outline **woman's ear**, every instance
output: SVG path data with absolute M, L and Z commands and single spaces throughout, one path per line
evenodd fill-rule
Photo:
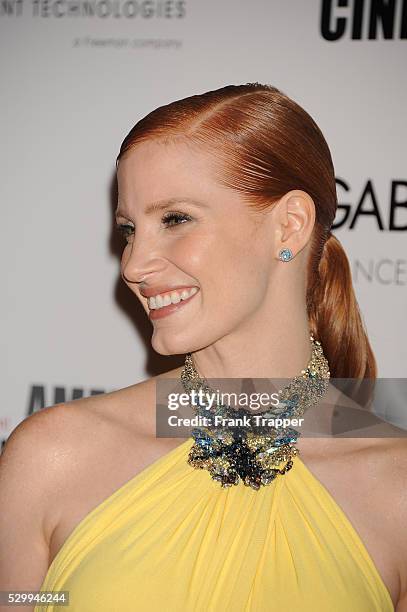
M 313 200 L 309 194 L 301 190 L 293 190 L 285 194 L 278 202 L 274 208 L 275 214 L 275 233 L 277 252 L 276 257 L 282 249 L 290 249 L 295 257 L 306 245 L 309 241 L 315 224 L 315 206 Z

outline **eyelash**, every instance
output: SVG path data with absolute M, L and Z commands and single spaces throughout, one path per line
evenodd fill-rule
M 180 220 L 188 221 L 192 220 L 190 216 L 182 213 L 175 212 L 171 212 L 165 214 L 162 218 L 162 220 L 168 223 L 168 221 L 175 219 L 179 221 L 179 223 L 172 224 L 167 226 L 168 228 L 175 227 L 182 224 Z M 129 237 L 132 233 L 134 229 L 132 225 L 126 224 L 117 224 L 116 227 L 117 231 L 125 238 Z

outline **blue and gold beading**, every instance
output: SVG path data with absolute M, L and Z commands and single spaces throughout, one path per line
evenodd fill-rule
M 256 432 L 238 428 L 233 431 L 228 427 L 201 427 L 191 430 L 195 442 L 188 455 L 188 463 L 195 468 L 208 470 L 213 479 L 220 482 L 222 488 L 238 485 L 241 480 L 245 485 L 257 490 L 262 486 L 268 485 L 279 475 L 284 474 L 293 467 L 293 457 L 300 452 L 294 445 L 301 434 L 292 427 L 257 427 Z M 317 403 L 327 390 L 330 376 L 329 366 L 320 343 L 310 334 L 311 348 L 311 358 L 306 368 L 286 386 L 278 392 L 279 402 L 278 406 L 269 407 L 260 415 L 265 419 L 283 419 L 301 417 L 305 411 Z M 201 379 L 196 370 L 191 353 L 187 353 L 181 376 L 181 381 L 186 392 L 202 390 L 201 398 L 207 394 L 216 395 L 207 383 L 206 379 Z M 254 414 L 245 408 L 236 409 L 216 402 L 210 407 L 204 402 L 192 405 L 199 416 L 216 415 L 229 419 L 238 419 Z M 284 462 L 283 468 L 279 466 Z

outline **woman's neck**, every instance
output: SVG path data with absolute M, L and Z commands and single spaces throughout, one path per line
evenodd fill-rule
M 241 326 L 236 334 L 229 334 L 214 344 L 193 353 L 194 364 L 199 375 L 206 378 L 267 378 L 290 379 L 299 375 L 308 364 L 311 354 L 311 345 L 308 322 L 307 318 L 300 320 L 287 321 L 285 325 L 272 324 L 266 329 L 259 326 L 245 330 Z

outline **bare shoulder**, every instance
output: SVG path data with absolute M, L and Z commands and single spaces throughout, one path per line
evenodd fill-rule
M 12 588 L 38 590 L 48 566 L 50 525 L 47 521 L 48 512 L 61 487 L 61 475 L 67 462 L 65 456 L 67 445 L 62 443 L 63 438 L 60 422 L 68 423 L 63 406 L 56 411 L 61 417 L 59 423 L 55 418 L 55 413 L 47 409 L 30 416 L 17 425 L 8 438 L 0 457 L 0 539 L 2 543 L 0 550 L 0 580 L 2 589 Z
M 1 456 L 2 474 L 12 472 L 12 478 L 29 483 L 35 488 L 37 480 L 43 487 L 47 479 L 52 485 L 73 473 L 71 468 L 82 460 L 86 463 L 86 457 L 99 447 L 103 447 L 110 439 L 113 445 L 116 437 L 125 431 L 133 437 L 145 436 L 154 431 L 155 407 L 155 385 L 159 378 L 171 377 L 175 370 L 149 378 L 128 387 L 108 393 L 83 398 L 45 408 L 29 416 L 19 423 L 8 437 Z
M 385 493 L 390 494 L 392 502 L 388 505 L 393 507 L 397 513 L 403 511 L 407 513 L 407 437 L 391 437 L 387 438 L 380 438 L 364 439 L 360 445 L 356 447 L 352 454 L 355 461 L 359 460 L 363 470 L 370 479 L 377 484 L 382 496 L 385 497 Z M 405 513 L 404 518 L 407 518 Z
M 157 385 L 161 379 L 178 379 L 182 368 L 177 368 L 158 375 L 145 379 L 133 385 L 105 394 L 86 398 L 78 401 L 78 407 L 87 412 L 90 418 L 112 427 L 120 427 L 131 428 L 133 434 L 139 437 L 155 435 L 155 415 Z
M 407 523 L 407 437 L 375 440 L 364 449 L 366 462 L 365 462 L 373 492 L 372 497 L 376 500 L 380 521 L 385 527 L 389 542 L 391 542 L 395 560 L 399 571 L 400 599 L 405 598 L 407 604 L 407 533 L 405 527 Z
M 43 481 L 44 473 L 40 466 L 47 469 L 47 478 L 57 471 L 59 477 L 65 464 L 72 466 L 73 455 L 84 446 L 89 449 L 96 440 L 102 440 L 105 434 L 109 436 L 120 430 L 130 431 L 133 436 L 144 436 L 153 433 L 152 424 L 155 418 L 156 382 L 162 378 L 176 377 L 179 373 L 179 368 L 141 381 L 131 386 L 108 393 L 83 398 L 45 408 L 29 416 L 19 423 L 8 437 L 1 456 L 4 471 L 9 464 L 15 464 L 13 470 L 32 470 L 30 475 Z
M 38 589 L 53 557 L 75 525 L 96 505 L 166 449 L 155 444 L 151 437 L 155 432 L 155 384 L 157 376 L 126 388 L 45 408 L 26 418 L 17 425 L 8 438 L 0 457 L 0 537 L 2 544 L 0 551 L 0 572 L 2 588 Z M 172 376 L 172 371 L 159 376 Z M 30 555 L 25 554 L 29 546 Z
M 85 409 L 86 399 L 55 405 L 41 410 L 22 420 L 13 430 L 7 439 L 0 457 L 0 488 L 5 495 L 8 491 L 8 499 L 14 499 L 15 490 L 16 503 L 23 504 L 22 494 L 34 504 L 38 511 L 45 514 L 49 498 L 57 497 L 67 475 L 72 472 L 72 462 L 78 449 L 85 438 L 90 425 L 97 427 L 96 419 Z
M 7 439 L 1 455 L 1 474 L 4 478 L 11 471 L 14 478 L 18 478 L 20 472 L 26 476 L 30 476 L 30 481 L 34 486 L 37 480 L 44 483 L 44 474 L 41 468 L 48 468 L 47 476 L 52 474 L 52 465 L 48 464 L 51 455 L 58 459 L 54 454 L 64 437 L 63 432 L 68 430 L 69 416 L 69 411 L 63 403 L 51 408 L 46 408 L 31 415 L 20 422 L 13 430 Z
M 396 491 L 402 483 L 407 484 L 407 437 L 395 437 L 366 439 L 360 449 L 356 451 L 356 454 L 363 455 L 366 468 L 373 474 L 377 474 L 377 479 L 382 481 L 383 488 L 387 482 L 387 485 Z M 402 496 L 405 491 L 401 488 L 399 492 Z
M 348 445 L 348 452 L 344 453 L 346 506 L 364 538 L 382 575 L 385 579 L 394 601 L 398 601 L 400 606 L 407 605 L 407 536 L 405 528 L 407 521 L 407 438 L 404 431 L 389 425 L 387 432 L 389 437 L 349 439 L 340 441 Z M 404 611 L 405 607 L 398 607 L 397 610 Z M 352 491 L 350 498 L 348 491 Z
M 396 438 L 387 440 L 382 451 L 380 458 L 383 470 L 382 475 L 387 478 L 387 487 L 392 500 L 396 520 L 401 531 L 396 535 L 404 540 L 404 559 L 407 559 L 407 536 L 405 526 L 407 523 L 407 438 Z

